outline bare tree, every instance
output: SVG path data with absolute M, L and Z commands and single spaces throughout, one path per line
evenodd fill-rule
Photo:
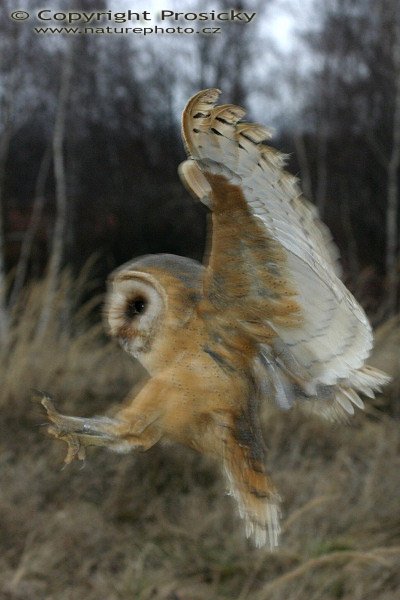
M 62 71 L 60 89 L 57 104 L 52 146 L 53 155 L 56 201 L 56 218 L 52 238 L 47 276 L 47 284 L 43 302 L 43 306 L 38 325 L 37 333 L 40 337 L 45 330 L 50 318 L 60 272 L 64 254 L 67 218 L 67 195 L 64 153 L 65 127 L 67 107 L 70 91 L 70 86 L 73 67 L 72 45 L 67 50 Z
M 9 317 L 7 307 L 7 286 L 6 273 L 5 250 L 5 207 L 4 190 L 6 167 L 13 127 L 13 118 L 12 109 L 15 92 L 15 88 L 16 70 L 9 73 L 5 97 L 3 103 L 2 111 L 4 115 L 3 128 L 0 141 L 0 339 L 2 343 L 5 343 L 8 337 L 9 323 Z
M 313 201 L 313 196 L 312 183 L 309 162 L 303 132 L 298 129 L 294 132 L 293 137 L 293 142 L 295 147 L 296 155 L 300 167 L 301 173 L 301 184 L 302 190 L 304 194 L 308 200 Z
M 28 269 L 29 261 L 31 257 L 33 243 L 39 226 L 45 202 L 45 192 L 46 182 L 48 178 L 51 162 L 51 150 L 49 146 L 44 153 L 41 162 L 36 183 L 32 212 L 30 222 L 24 236 L 21 247 L 19 259 L 17 265 L 14 279 L 9 300 L 9 306 L 13 306 L 17 300 L 25 282 Z
M 399 208 L 399 183 L 398 179 L 399 175 L 400 159 L 400 25 L 397 25 L 395 31 L 395 39 L 393 53 L 395 76 L 396 78 L 395 83 L 396 89 L 393 119 L 392 148 L 387 168 L 387 175 L 388 179 L 387 188 L 386 236 L 386 272 L 388 284 L 388 295 L 387 304 L 389 315 L 393 315 L 396 311 L 399 280 L 399 232 L 398 228 Z
M 315 196 L 315 201 L 320 215 L 323 219 L 326 208 L 327 194 L 328 171 L 327 158 L 327 144 L 328 146 L 327 137 L 328 137 L 327 130 L 327 125 L 323 118 L 318 132 L 317 147 L 317 182 Z

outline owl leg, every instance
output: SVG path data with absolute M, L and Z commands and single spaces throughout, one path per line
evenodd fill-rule
M 272 551 L 278 544 L 279 534 L 280 498 L 272 481 L 266 472 L 264 461 L 264 446 L 261 433 L 247 411 L 239 415 L 234 416 L 230 415 L 218 415 L 216 421 L 217 425 L 216 440 L 222 441 L 221 456 L 231 494 L 237 502 L 240 516 L 244 520 L 247 537 L 252 537 L 257 547 L 268 545 Z
M 119 419 L 114 419 L 103 416 L 99 417 L 85 418 L 62 415 L 56 410 L 51 400 L 47 395 L 43 394 L 39 401 L 45 409 L 50 422 L 48 433 L 54 437 L 67 443 L 68 448 L 65 462 L 68 464 L 74 460 L 84 460 L 87 446 L 102 446 L 118 452 L 127 452 L 133 449 L 147 450 L 160 439 L 160 433 L 157 428 L 148 424 L 147 420 L 140 417 L 135 422 L 132 418 L 129 423 Z

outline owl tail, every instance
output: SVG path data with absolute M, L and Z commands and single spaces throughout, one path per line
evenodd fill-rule
M 271 550 L 278 546 L 280 528 L 279 521 L 280 511 L 279 507 L 280 499 L 273 484 L 265 471 L 263 461 L 258 459 L 253 455 L 252 448 L 240 443 L 233 437 L 229 440 L 225 440 L 224 465 L 228 481 L 230 494 L 234 497 L 237 502 L 240 516 L 245 521 L 246 536 L 253 539 L 257 548 L 268 544 Z

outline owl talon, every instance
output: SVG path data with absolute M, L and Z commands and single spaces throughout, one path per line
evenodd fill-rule
M 50 425 L 47 430 L 48 434 L 54 437 L 63 441 L 67 444 L 67 453 L 64 459 L 65 466 L 69 464 L 75 460 L 79 460 L 84 461 L 86 457 L 86 451 L 85 447 L 81 442 L 78 435 L 74 435 L 63 430 L 58 426 Z
M 76 460 L 85 460 L 86 454 L 85 447 L 80 439 L 78 434 L 71 433 L 71 428 L 68 422 L 68 418 L 59 413 L 56 409 L 51 398 L 47 393 L 37 391 L 33 398 L 35 401 L 39 401 L 46 411 L 48 419 L 50 423 L 47 428 L 47 433 L 53 437 L 64 441 L 67 445 L 67 453 L 64 460 L 65 466 Z
M 40 402 L 46 412 L 49 423 L 47 423 L 47 433 L 51 436 L 67 443 L 67 453 L 65 457 L 64 462 L 68 464 L 75 460 L 85 461 L 87 446 L 104 446 L 112 448 L 115 446 L 129 448 L 135 444 L 129 441 L 128 446 L 122 446 L 125 442 L 124 437 L 125 433 L 131 433 L 129 424 L 113 419 L 106 417 L 98 417 L 86 418 L 63 415 L 57 411 L 49 395 L 43 392 L 37 392 L 34 399 Z
M 65 466 L 76 460 L 84 461 L 86 457 L 86 451 L 84 446 L 80 443 L 79 439 L 75 436 L 68 436 L 68 439 L 65 440 L 68 446 L 67 449 L 67 453 L 64 459 Z

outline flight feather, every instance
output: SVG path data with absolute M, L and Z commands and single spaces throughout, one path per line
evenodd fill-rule
M 271 136 L 270 131 L 261 125 L 241 122 L 245 112 L 242 108 L 230 105 L 216 105 L 220 92 L 214 88 L 195 95 L 188 103 L 183 115 L 182 134 L 189 158 L 180 168 L 181 177 L 189 189 L 213 209 L 217 190 L 212 188 L 216 176 L 225 180 L 227 185 L 237 186 L 241 190 L 249 211 L 263 228 L 266 241 L 273 240 L 284 255 L 284 260 L 275 260 L 275 265 L 291 290 L 291 296 L 298 306 L 298 319 L 285 319 L 265 310 L 265 320 L 276 334 L 276 342 L 271 342 L 263 350 L 278 357 L 278 367 L 283 377 L 288 372 L 299 385 L 304 397 L 315 398 L 319 395 L 335 399 L 346 412 L 352 412 L 353 405 L 362 406 L 357 391 L 372 395 L 388 378 L 379 372 L 363 366 L 371 350 L 373 339 L 371 327 L 363 309 L 340 279 L 339 255 L 328 229 L 319 219 L 316 208 L 302 196 L 297 179 L 284 170 L 285 156 L 265 143 Z M 280 348 L 278 354 L 273 349 L 277 342 Z M 271 361 L 265 370 L 271 372 Z M 254 275 L 258 277 L 259 269 L 254 269 Z M 247 270 L 252 270 L 248 263 Z

